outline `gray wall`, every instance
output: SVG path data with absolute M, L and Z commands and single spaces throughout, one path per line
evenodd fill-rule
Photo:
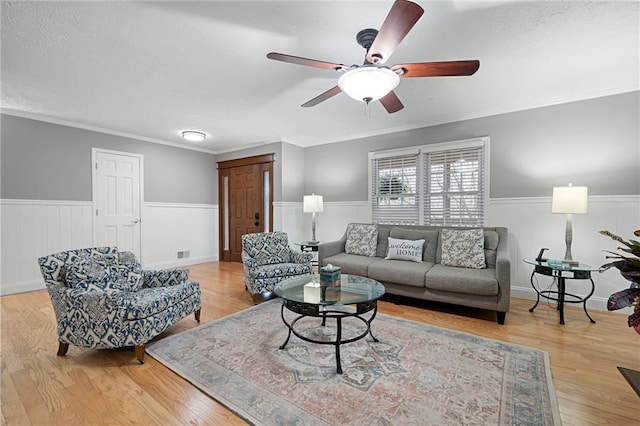
M 282 201 L 287 202 L 302 202 L 304 191 L 305 172 L 304 155 L 304 148 L 298 146 L 283 142 L 282 147 L 283 166 L 282 171 Z
M 324 195 L 326 201 L 367 201 L 367 152 L 372 151 L 465 139 L 482 136 L 490 136 L 490 196 L 494 198 L 551 196 L 552 187 L 569 183 L 589 186 L 589 195 L 640 195 L 640 97 L 638 91 L 617 95 L 441 125 L 385 135 L 312 147 L 305 149 L 305 193 L 316 192 Z
M 283 142 L 274 143 L 229 153 L 215 155 L 1 114 L 0 198 L 91 201 L 91 147 L 144 154 L 145 180 L 145 201 L 187 203 L 217 204 L 217 175 L 216 162 L 269 153 L 275 154 L 274 173 L 274 201 L 299 202 L 304 194 L 319 193 L 328 201 L 367 201 L 367 153 L 371 151 L 486 136 L 490 136 L 490 196 L 494 198 L 550 196 L 552 187 L 569 183 L 588 186 L 590 195 L 640 195 L 640 98 L 638 91 L 624 94 L 493 116 L 379 136 L 306 148 L 302 148 Z
M 144 169 L 145 201 L 154 202 L 217 204 L 217 182 L 216 155 L 70 127 L 2 114 L 0 118 L 1 131 L 0 184 L 1 197 L 5 199 L 25 199 L 90 201 L 92 197 L 91 178 L 91 147 L 100 148 L 144 155 Z

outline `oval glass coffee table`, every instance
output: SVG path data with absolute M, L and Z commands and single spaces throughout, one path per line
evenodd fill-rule
M 289 330 L 287 338 L 279 349 L 284 349 L 292 334 L 305 341 L 317 344 L 334 345 L 336 353 L 336 369 L 338 374 L 342 374 L 340 351 L 340 345 L 360 340 L 369 334 L 376 343 L 378 339 L 371 333 L 371 324 L 377 313 L 377 300 L 385 294 L 384 286 L 378 282 L 369 278 L 352 275 L 342 274 L 340 278 L 340 286 L 321 286 L 319 274 L 292 277 L 284 280 L 277 285 L 274 292 L 283 299 L 281 314 L 282 320 Z M 326 326 L 327 318 L 336 320 L 336 340 L 319 340 L 303 335 L 295 326 L 302 318 L 315 317 L 322 319 L 322 326 Z M 342 322 L 343 318 L 356 318 L 364 324 L 363 331 L 355 337 L 343 338 Z M 287 321 L 285 314 L 285 309 L 299 315 L 291 321 Z M 368 312 L 373 312 L 368 318 L 362 315 Z

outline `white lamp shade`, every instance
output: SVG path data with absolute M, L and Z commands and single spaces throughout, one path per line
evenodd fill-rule
M 303 198 L 303 213 L 314 213 L 323 212 L 323 196 L 319 195 L 311 194 L 313 195 L 305 195 Z
M 553 187 L 552 206 L 552 213 L 581 214 L 587 213 L 588 188 L 585 186 L 568 186 L 564 187 Z
M 399 78 L 396 73 L 387 68 L 379 68 L 375 66 L 363 66 L 351 70 L 341 76 L 338 81 L 338 85 L 342 91 L 355 100 L 363 102 L 368 102 L 377 100 L 383 97 L 396 87 L 399 83 Z

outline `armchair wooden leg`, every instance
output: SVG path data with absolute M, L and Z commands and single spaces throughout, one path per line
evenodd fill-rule
M 136 345 L 135 347 L 135 351 L 136 357 L 138 361 L 140 364 L 144 364 L 145 346 L 143 345 Z
M 194 312 L 195 321 L 196 320 L 199 324 L 200 320 L 201 309 L 199 309 Z
M 67 343 L 59 342 L 59 347 L 57 352 L 57 356 L 65 356 L 67 352 L 69 347 L 69 343 Z

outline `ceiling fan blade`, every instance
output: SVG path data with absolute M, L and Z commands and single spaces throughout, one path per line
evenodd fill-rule
M 327 91 L 301 105 L 303 107 L 312 107 L 338 94 L 342 92 L 339 86 L 335 86 Z
M 412 2 L 405 0 L 396 0 L 393 5 L 367 53 L 367 61 L 374 63 L 385 63 L 422 15 L 424 11 L 422 7 Z
M 422 63 L 399 64 L 393 66 L 390 70 L 397 72 L 401 70 L 400 76 L 404 78 L 421 77 L 450 76 L 466 76 L 473 75 L 479 69 L 480 63 L 478 60 L 467 60 L 465 61 L 428 62 Z
M 342 64 L 333 63 L 300 57 L 279 53 L 273 52 L 267 53 L 267 58 L 270 59 L 290 63 L 319 68 L 339 71 L 340 70 L 348 71 L 352 67 Z
M 379 100 L 388 113 L 394 113 L 404 108 L 404 106 L 397 96 L 394 91 L 389 92 L 389 93 Z

